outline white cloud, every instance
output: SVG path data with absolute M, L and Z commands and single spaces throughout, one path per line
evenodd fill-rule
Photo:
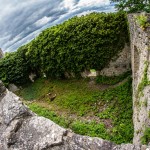
M 35 22 L 35 25 L 38 27 L 42 26 L 48 23 L 48 22 L 53 18 L 44 16 L 43 18 Z
M 0 18 L 0 46 L 3 50 L 8 51 L 12 51 L 16 50 L 19 46 L 28 42 L 37 36 L 40 32 L 46 28 L 60 23 L 76 15 L 80 16 L 95 11 L 106 11 L 104 12 L 114 11 L 114 7 L 110 5 L 110 4 L 109 0 L 24 0 L 26 1 L 20 0 L 0 0 L 0 11 L 1 9 Z
M 111 4 L 110 3 L 110 1 L 108 0 L 80 0 L 77 6 L 78 7 L 87 7 L 91 6 L 95 7 L 99 7 L 107 5 Z
M 65 8 L 69 9 L 73 9 L 75 5 L 75 0 L 64 0 L 63 3 Z

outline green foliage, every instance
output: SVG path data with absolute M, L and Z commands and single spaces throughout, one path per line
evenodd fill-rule
M 105 67 L 114 56 L 117 56 L 118 52 L 122 50 L 125 44 L 128 40 L 126 15 L 123 13 L 107 13 L 109 14 L 101 13 L 93 13 L 88 15 L 79 17 L 75 17 L 67 21 L 60 25 L 47 29 L 41 33 L 38 37 L 29 44 L 28 49 L 27 55 L 33 67 L 40 72 L 45 72 L 47 76 L 60 77 L 64 76 L 65 72 L 72 73 L 78 75 L 86 69 L 95 68 L 96 70 L 100 70 Z
M 149 12 L 150 12 L 150 0 L 111 0 L 114 2 L 119 2 L 116 4 L 116 8 L 120 11 L 128 11 L 129 13 L 138 12 L 144 11 Z
M 108 64 L 110 60 L 117 56 L 118 53 L 123 49 L 126 42 L 128 42 L 127 18 L 125 13 L 107 13 L 109 14 L 101 13 L 92 13 L 85 16 L 75 17 L 59 25 L 49 28 L 44 31 L 37 37 L 28 44 L 18 49 L 18 51 L 13 53 L 8 54 L 6 57 L 0 60 L 0 78 L 5 82 L 11 82 L 19 84 L 27 81 L 27 77 L 30 72 L 36 72 L 39 76 L 45 73 L 49 77 L 56 77 L 58 78 L 63 77 L 66 72 L 70 74 L 74 73 L 77 77 L 83 70 L 88 69 L 95 68 L 96 70 L 100 70 L 104 68 Z
M 142 14 L 136 17 L 136 19 L 137 23 L 141 26 L 140 27 L 144 29 L 150 25 L 148 22 L 148 17 L 146 15 Z
M 144 90 L 144 87 L 150 84 L 150 81 L 148 81 L 147 73 L 149 64 L 150 63 L 146 61 L 145 63 L 145 67 L 143 77 L 141 81 L 138 86 L 137 95 L 138 97 L 140 93 L 141 92 Z
M 150 141 L 150 128 L 146 128 L 144 132 L 144 134 L 142 138 L 141 139 L 142 144 L 143 144 L 147 145 Z
M 76 121 L 72 123 L 71 126 L 71 127 L 73 131 L 82 135 L 85 135 L 95 137 L 104 137 L 105 139 L 109 139 L 110 136 L 109 135 L 107 132 L 107 129 L 106 129 L 104 124 L 102 123 L 90 122 L 86 122 Z
M 101 84 L 114 85 L 120 82 L 126 78 L 130 75 L 131 75 L 131 71 L 127 71 L 129 72 L 126 72 L 118 76 L 105 76 L 99 75 L 101 76 L 96 77 L 96 82 L 97 84 Z
M 16 51 L 18 52 L 8 53 L 7 53 L 5 57 L 1 59 L 0 60 L 0 78 L 5 84 L 9 83 L 13 83 L 18 84 L 25 83 L 27 80 L 28 82 L 29 67 L 28 61 L 25 54 L 27 50 L 27 47 L 25 46 L 21 47 Z
M 28 105 L 31 110 L 36 113 L 40 116 L 44 116 L 44 117 L 49 119 L 53 121 L 59 125 L 64 127 L 67 128 L 69 127 L 69 120 L 68 122 L 65 118 L 57 116 L 55 113 L 56 112 L 50 111 L 47 109 L 43 107 L 39 106 L 36 104 L 30 104 Z
M 27 100 L 37 100 L 37 101 L 29 105 L 32 110 L 38 114 L 42 116 L 46 117 L 63 126 L 69 128 L 73 129 L 76 133 L 84 135 L 95 136 L 110 140 L 118 144 L 131 142 L 133 137 L 132 111 L 132 88 L 131 79 L 113 89 L 110 89 L 105 91 L 101 91 L 96 88 L 89 87 L 88 81 L 84 80 L 54 80 L 38 79 L 35 83 L 28 85 L 21 90 L 18 94 L 22 97 Z M 51 102 L 46 99 L 48 98 L 44 96 L 49 92 L 58 94 L 55 100 Z M 89 116 L 94 117 L 101 119 L 98 122 L 93 120 L 89 122 L 85 121 L 79 119 L 83 117 L 87 117 Z M 71 120 L 67 117 L 59 114 L 69 114 L 69 116 L 78 116 Z M 103 120 L 106 120 L 106 122 L 110 122 L 111 127 L 107 128 L 104 124 Z M 51 115 L 51 112 L 55 112 L 55 115 Z

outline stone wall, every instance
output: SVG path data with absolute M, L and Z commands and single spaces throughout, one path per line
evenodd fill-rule
M 0 58 L 3 58 L 4 55 L 2 50 L 1 49 L 0 47 Z
M 78 135 L 69 130 L 63 128 L 57 125 L 50 120 L 43 117 L 39 117 L 27 108 L 22 102 L 18 96 L 7 90 L 4 86 L 2 82 L 0 82 L 0 150 L 146 150 L 150 146 L 141 145 L 125 144 L 117 145 L 109 141 L 104 140 L 99 138 L 90 138 L 92 137 Z
M 121 51 L 117 57 L 117 59 L 110 61 L 109 65 L 98 73 L 101 75 L 108 76 L 117 76 L 122 74 L 130 70 L 131 70 L 131 53 L 130 46 L 126 44 L 123 50 Z
M 110 62 L 107 67 L 106 67 L 100 71 L 96 70 L 96 72 L 90 72 L 90 70 L 86 70 L 80 74 L 84 78 L 88 77 L 92 78 L 92 77 L 94 78 L 99 75 L 106 76 L 118 76 L 126 72 L 131 70 L 131 52 L 130 45 L 126 44 L 125 45 L 125 46 L 121 52 L 112 60 Z M 70 76 L 66 75 L 67 78 Z
M 142 138 L 144 132 L 147 127 L 150 127 L 150 87 L 148 81 L 150 81 L 150 64 L 149 66 L 150 60 L 150 28 L 146 28 L 146 29 L 141 28 L 137 21 L 136 17 L 142 14 L 130 14 L 128 17 L 129 24 L 130 30 L 131 50 L 132 66 L 133 86 L 133 114 L 134 132 L 134 136 L 133 143 L 138 144 L 142 143 L 141 142 L 141 136 Z M 150 14 L 146 14 L 147 15 L 150 19 Z

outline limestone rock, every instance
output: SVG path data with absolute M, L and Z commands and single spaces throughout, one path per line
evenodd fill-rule
M 2 49 L 0 47 L 0 59 L 4 57 L 4 55 Z
M 150 147 L 144 147 L 136 145 L 130 144 L 115 145 L 115 144 L 109 141 L 104 140 L 100 138 L 90 138 L 92 137 L 78 135 L 70 131 L 59 126 L 50 120 L 43 117 L 40 117 L 36 115 L 36 114 L 32 112 L 21 102 L 20 98 L 11 92 L 7 90 L 4 96 L 0 98 L 0 150 L 145 150 L 142 148 L 150 148 Z M 3 85 L 1 81 L 0 83 L 0 90 L 2 86 L 3 88 Z
M 0 82 L 0 95 L 2 95 L 6 90 L 6 89 L 3 83 L 2 82 L 1 80 Z
M 14 84 L 9 84 L 8 87 L 9 91 L 14 92 L 18 91 L 20 89 Z

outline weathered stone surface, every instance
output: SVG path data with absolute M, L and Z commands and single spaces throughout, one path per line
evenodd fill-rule
M 7 91 L 4 97 L 0 97 L 0 150 L 146 150 L 147 146 L 137 146 L 132 144 L 128 144 L 116 145 L 113 143 L 109 141 L 104 140 L 100 138 L 90 138 L 92 137 L 78 135 L 69 130 L 63 128 L 57 125 L 53 122 L 43 117 L 40 117 L 33 113 L 21 102 L 20 98 L 11 92 Z M 0 85 L 4 85 L 0 81 Z
M 3 51 L 2 51 L 0 47 L 0 59 L 4 57 Z
M 8 86 L 8 90 L 12 92 L 15 92 L 19 90 L 19 88 L 14 84 L 9 84 Z
M 1 80 L 0 82 L 0 95 L 2 95 L 6 90 L 6 89 L 3 83 L 2 82 Z
M 117 59 L 110 61 L 109 66 L 103 69 L 99 72 L 100 75 L 109 76 L 117 76 L 122 74 L 130 70 L 131 70 L 131 51 L 130 46 L 126 44 L 123 50 L 118 54 Z
M 145 76 L 150 82 L 150 64 L 149 66 L 150 60 L 150 50 L 149 52 L 150 44 L 150 40 L 147 38 L 150 37 L 150 28 L 146 28 L 144 31 L 137 22 L 136 20 L 137 16 L 142 15 L 140 14 L 131 14 L 127 16 L 129 17 L 128 18 L 130 30 L 131 49 L 132 67 L 133 87 L 133 114 L 134 132 L 134 136 L 133 140 L 134 144 L 140 144 L 141 142 L 141 136 L 142 138 L 144 132 L 147 127 L 150 127 L 150 119 L 149 115 L 150 109 L 149 102 L 150 104 L 150 86 L 143 85 L 146 84 L 144 80 Z M 150 18 L 150 14 L 146 14 L 149 18 Z M 144 86 L 146 87 L 141 87 Z
M 81 74 L 82 77 L 85 78 L 87 77 L 94 78 L 99 75 L 108 76 L 118 76 L 126 72 L 131 70 L 131 53 L 130 46 L 127 44 L 125 44 L 125 46 L 122 51 L 118 54 L 117 58 L 115 58 L 109 62 L 108 66 L 101 70 L 102 71 L 97 70 L 96 72 L 90 72 L 90 70 L 86 70 L 83 72 Z

